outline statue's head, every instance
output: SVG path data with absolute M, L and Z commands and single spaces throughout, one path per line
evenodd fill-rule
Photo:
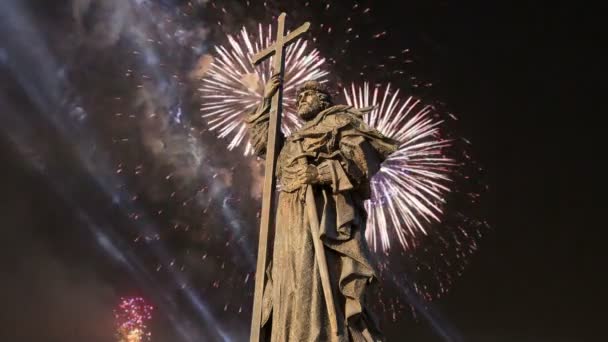
M 315 118 L 318 113 L 332 105 L 330 93 L 325 86 L 317 81 L 311 80 L 305 82 L 298 90 L 296 99 L 297 113 L 303 120 L 307 121 Z

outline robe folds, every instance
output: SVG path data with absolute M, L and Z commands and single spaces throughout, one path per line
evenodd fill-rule
M 330 341 L 330 326 L 306 208 L 305 186 L 298 183 L 296 175 L 302 167 L 301 159 L 306 158 L 307 163 L 317 166 L 320 181 L 313 186 L 322 242 L 325 248 L 341 341 L 384 341 L 376 320 L 369 307 L 369 301 L 374 299 L 374 285 L 377 279 L 365 238 L 366 214 L 363 203 L 370 196 L 369 183 L 372 176 L 379 170 L 381 162 L 397 148 L 397 142 L 384 136 L 364 123 L 362 117 L 370 108 L 359 109 L 343 105 L 336 105 L 324 110 L 284 140 L 277 162 L 278 197 L 272 258 L 267 271 L 267 279 L 264 289 L 262 326 L 270 326 L 270 341 Z M 255 151 L 262 158 L 265 154 L 270 104 L 266 100 L 246 119 L 250 132 L 250 140 Z

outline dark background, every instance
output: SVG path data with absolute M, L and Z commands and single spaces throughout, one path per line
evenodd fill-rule
M 599 144 L 599 136 L 591 130 L 600 108 L 591 99 L 601 78 L 595 53 L 600 31 L 591 14 L 592 8 L 556 2 L 505 3 L 501 2 L 451 4 L 447 2 L 442 6 L 426 5 L 419 22 L 405 24 L 404 30 L 419 31 L 421 43 L 429 49 L 428 64 L 440 81 L 442 98 L 467 116 L 469 132 L 488 168 L 494 190 L 493 224 L 495 229 L 484 242 L 470 269 L 445 302 L 446 312 L 467 335 L 480 341 L 559 341 L 600 340 L 601 288 L 597 282 L 601 277 L 600 249 L 591 247 L 592 236 L 605 225 L 593 217 L 599 209 L 592 195 L 596 189 L 596 156 L 593 151 Z
M 602 278 L 600 252 L 604 248 L 592 248 L 590 242 L 605 225 L 598 218 L 599 204 L 592 195 L 597 189 L 597 155 L 595 151 L 599 144 L 599 136 L 593 128 L 601 107 L 591 96 L 599 90 L 601 75 L 597 45 L 601 31 L 593 17 L 592 8 L 557 2 L 465 2 L 460 4 L 445 2 L 441 5 L 419 5 L 422 12 L 413 22 L 398 24 L 394 15 L 389 19 L 405 31 L 418 32 L 419 43 L 426 48 L 428 65 L 436 77 L 442 98 L 461 113 L 466 113 L 467 127 L 481 159 L 487 165 L 493 189 L 491 220 L 495 229 L 488 235 L 470 268 L 449 298 L 444 302 L 446 313 L 473 341 L 601 341 L 602 291 L 598 281 Z
M 390 32 L 386 45 L 404 40 L 415 51 L 420 75 L 434 81 L 434 94 L 460 115 L 462 134 L 473 142 L 475 157 L 487 169 L 483 176 L 490 189 L 485 198 L 486 216 L 492 228 L 486 235 L 468 269 L 447 297 L 436 304 L 444 317 L 469 341 L 602 341 L 603 307 L 600 300 L 605 290 L 598 283 L 606 269 L 599 255 L 605 248 L 595 234 L 606 226 L 593 215 L 603 212 L 593 195 L 603 181 L 598 160 L 603 154 L 595 152 L 602 136 L 591 129 L 601 126 L 597 119 L 601 105 L 590 96 L 600 87 L 600 24 L 592 19 L 594 9 L 572 3 L 546 2 L 499 2 L 405 1 L 399 5 L 374 5 L 375 17 Z M 111 322 L 98 323 L 105 317 L 80 315 L 80 321 L 66 321 L 61 317 L 83 309 L 94 314 L 117 283 L 128 282 L 128 278 L 100 253 L 95 251 L 91 236 L 71 228 L 77 221 L 69 203 L 65 203 L 44 177 L 28 168 L 9 142 L 0 136 L 2 205 L 0 209 L 2 220 L 1 274 L 0 293 L 4 307 L 0 316 L 0 335 L 12 336 L 12 341 L 26 341 L 19 332 L 35 328 L 42 320 L 58 337 L 52 341 L 71 341 L 75 331 L 94 324 L 107 327 Z M 398 331 L 390 331 L 392 340 L 441 341 L 425 322 L 404 324 Z M 27 97 L 10 87 L 11 76 L 6 76 L 0 89 L 4 97 L 17 104 L 12 110 L 32 110 Z M 111 284 L 91 297 L 83 288 Z M 86 275 L 72 279 L 75 273 Z

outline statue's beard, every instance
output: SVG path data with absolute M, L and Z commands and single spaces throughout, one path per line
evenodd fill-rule
M 324 103 L 317 99 L 316 99 L 310 103 L 303 103 L 298 106 L 297 115 L 298 113 L 299 117 L 306 121 L 308 121 L 316 117 L 317 114 L 322 111 L 325 107 Z

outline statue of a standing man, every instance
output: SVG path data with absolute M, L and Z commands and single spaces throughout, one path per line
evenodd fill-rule
M 344 105 L 333 105 L 330 94 L 323 85 L 315 81 L 307 81 L 298 92 L 297 99 L 298 114 L 306 123 L 284 141 L 277 162 L 277 179 L 280 190 L 277 207 L 273 253 L 264 290 L 262 324 L 271 328 L 270 341 L 332 341 L 336 338 L 330 335 L 330 323 L 311 232 L 305 190 L 307 186 L 312 186 L 319 222 L 318 230 L 325 252 L 340 341 L 383 341 L 376 321 L 369 308 L 368 300 L 373 299 L 370 288 L 377 280 L 365 239 L 366 214 L 363 203 L 370 196 L 369 181 L 385 158 L 396 149 L 397 143 L 366 125 L 361 118 L 370 109 L 359 109 Z M 279 86 L 279 76 L 273 76 L 265 87 L 264 99 L 256 111 L 247 118 L 252 144 L 259 157 L 265 156 L 270 101 Z

